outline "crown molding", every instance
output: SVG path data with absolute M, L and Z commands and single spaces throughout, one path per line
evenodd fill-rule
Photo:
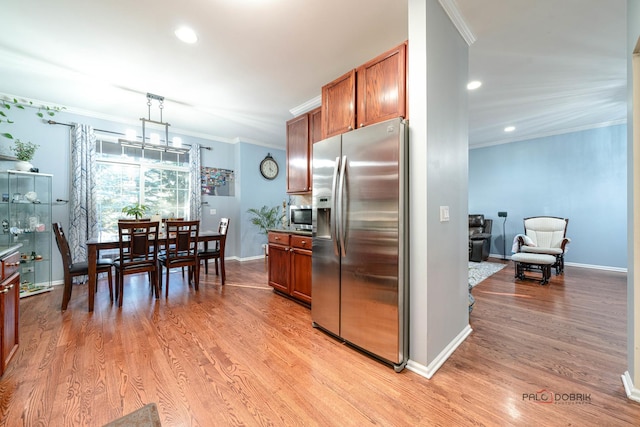
M 499 140 L 483 143 L 471 145 L 469 146 L 469 150 L 483 148 L 515 142 L 535 140 L 536 139 L 560 135 L 594 129 L 613 126 L 622 125 L 627 123 L 627 119 L 618 119 L 620 120 L 615 120 L 577 127 L 569 128 L 548 132 L 525 135 L 521 137 L 512 138 Z
M 321 106 L 321 95 L 319 95 L 289 110 L 294 117 L 307 112 Z
M 472 31 L 465 21 L 461 13 L 455 0 L 439 0 L 440 4 L 445 11 L 460 34 L 469 47 L 476 41 L 476 38 Z

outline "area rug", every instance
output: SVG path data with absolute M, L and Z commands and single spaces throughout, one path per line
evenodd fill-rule
M 469 284 L 473 287 L 483 281 L 483 280 L 501 270 L 507 266 L 507 264 L 496 263 L 484 261 L 480 263 L 474 262 L 469 262 Z
M 161 427 L 158 411 L 155 403 L 150 403 L 135 411 L 105 425 L 104 427 Z

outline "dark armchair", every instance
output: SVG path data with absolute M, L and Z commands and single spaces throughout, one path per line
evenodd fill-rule
M 469 214 L 469 261 L 480 262 L 487 259 L 489 257 L 491 241 L 492 219 L 485 219 L 483 214 Z

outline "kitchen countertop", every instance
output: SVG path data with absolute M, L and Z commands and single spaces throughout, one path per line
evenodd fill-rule
M 307 236 L 312 236 L 312 232 L 309 230 L 297 230 L 293 228 L 275 228 L 267 230 L 270 232 L 277 232 L 291 234 Z

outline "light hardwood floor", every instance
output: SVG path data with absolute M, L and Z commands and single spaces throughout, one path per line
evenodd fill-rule
M 405 369 L 401 374 L 312 328 L 309 309 L 273 293 L 266 285 L 265 263 L 260 261 L 227 263 L 227 283 L 223 288 L 214 274 L 203 276 L 197 293 L 182 283 L 179 271 L 172 274 L 169 299 L 152 299 L 142 277 L 125 284 L 124 306 L 120 309 L 110 304 L 105 283 L 100 281 L 94 314 L 87 313 L 86 286 L 76 286 L 67 312 L 60 313 L 61 290 L 21 300 L 20 349 L 0 382 L 0 426 L 100 426 L 153 401 L 157 404 L 163 426 L 288 425 L 351 426 L 484 425 L 639 425 L 640 404 L 627 400 L 620 376 L 626 369 L 626 276 L 622 274 L 566 267 L 565 276 L 553 276 L 549 286 L 540 286 L 535 282 L 514 283 L 512 264 L 473 289 L 477 301 L 470 322 L 474 331 L 430 380 Z M 533 396 L 582 397 L 589 400 L 542 403 L 531 400 Z

